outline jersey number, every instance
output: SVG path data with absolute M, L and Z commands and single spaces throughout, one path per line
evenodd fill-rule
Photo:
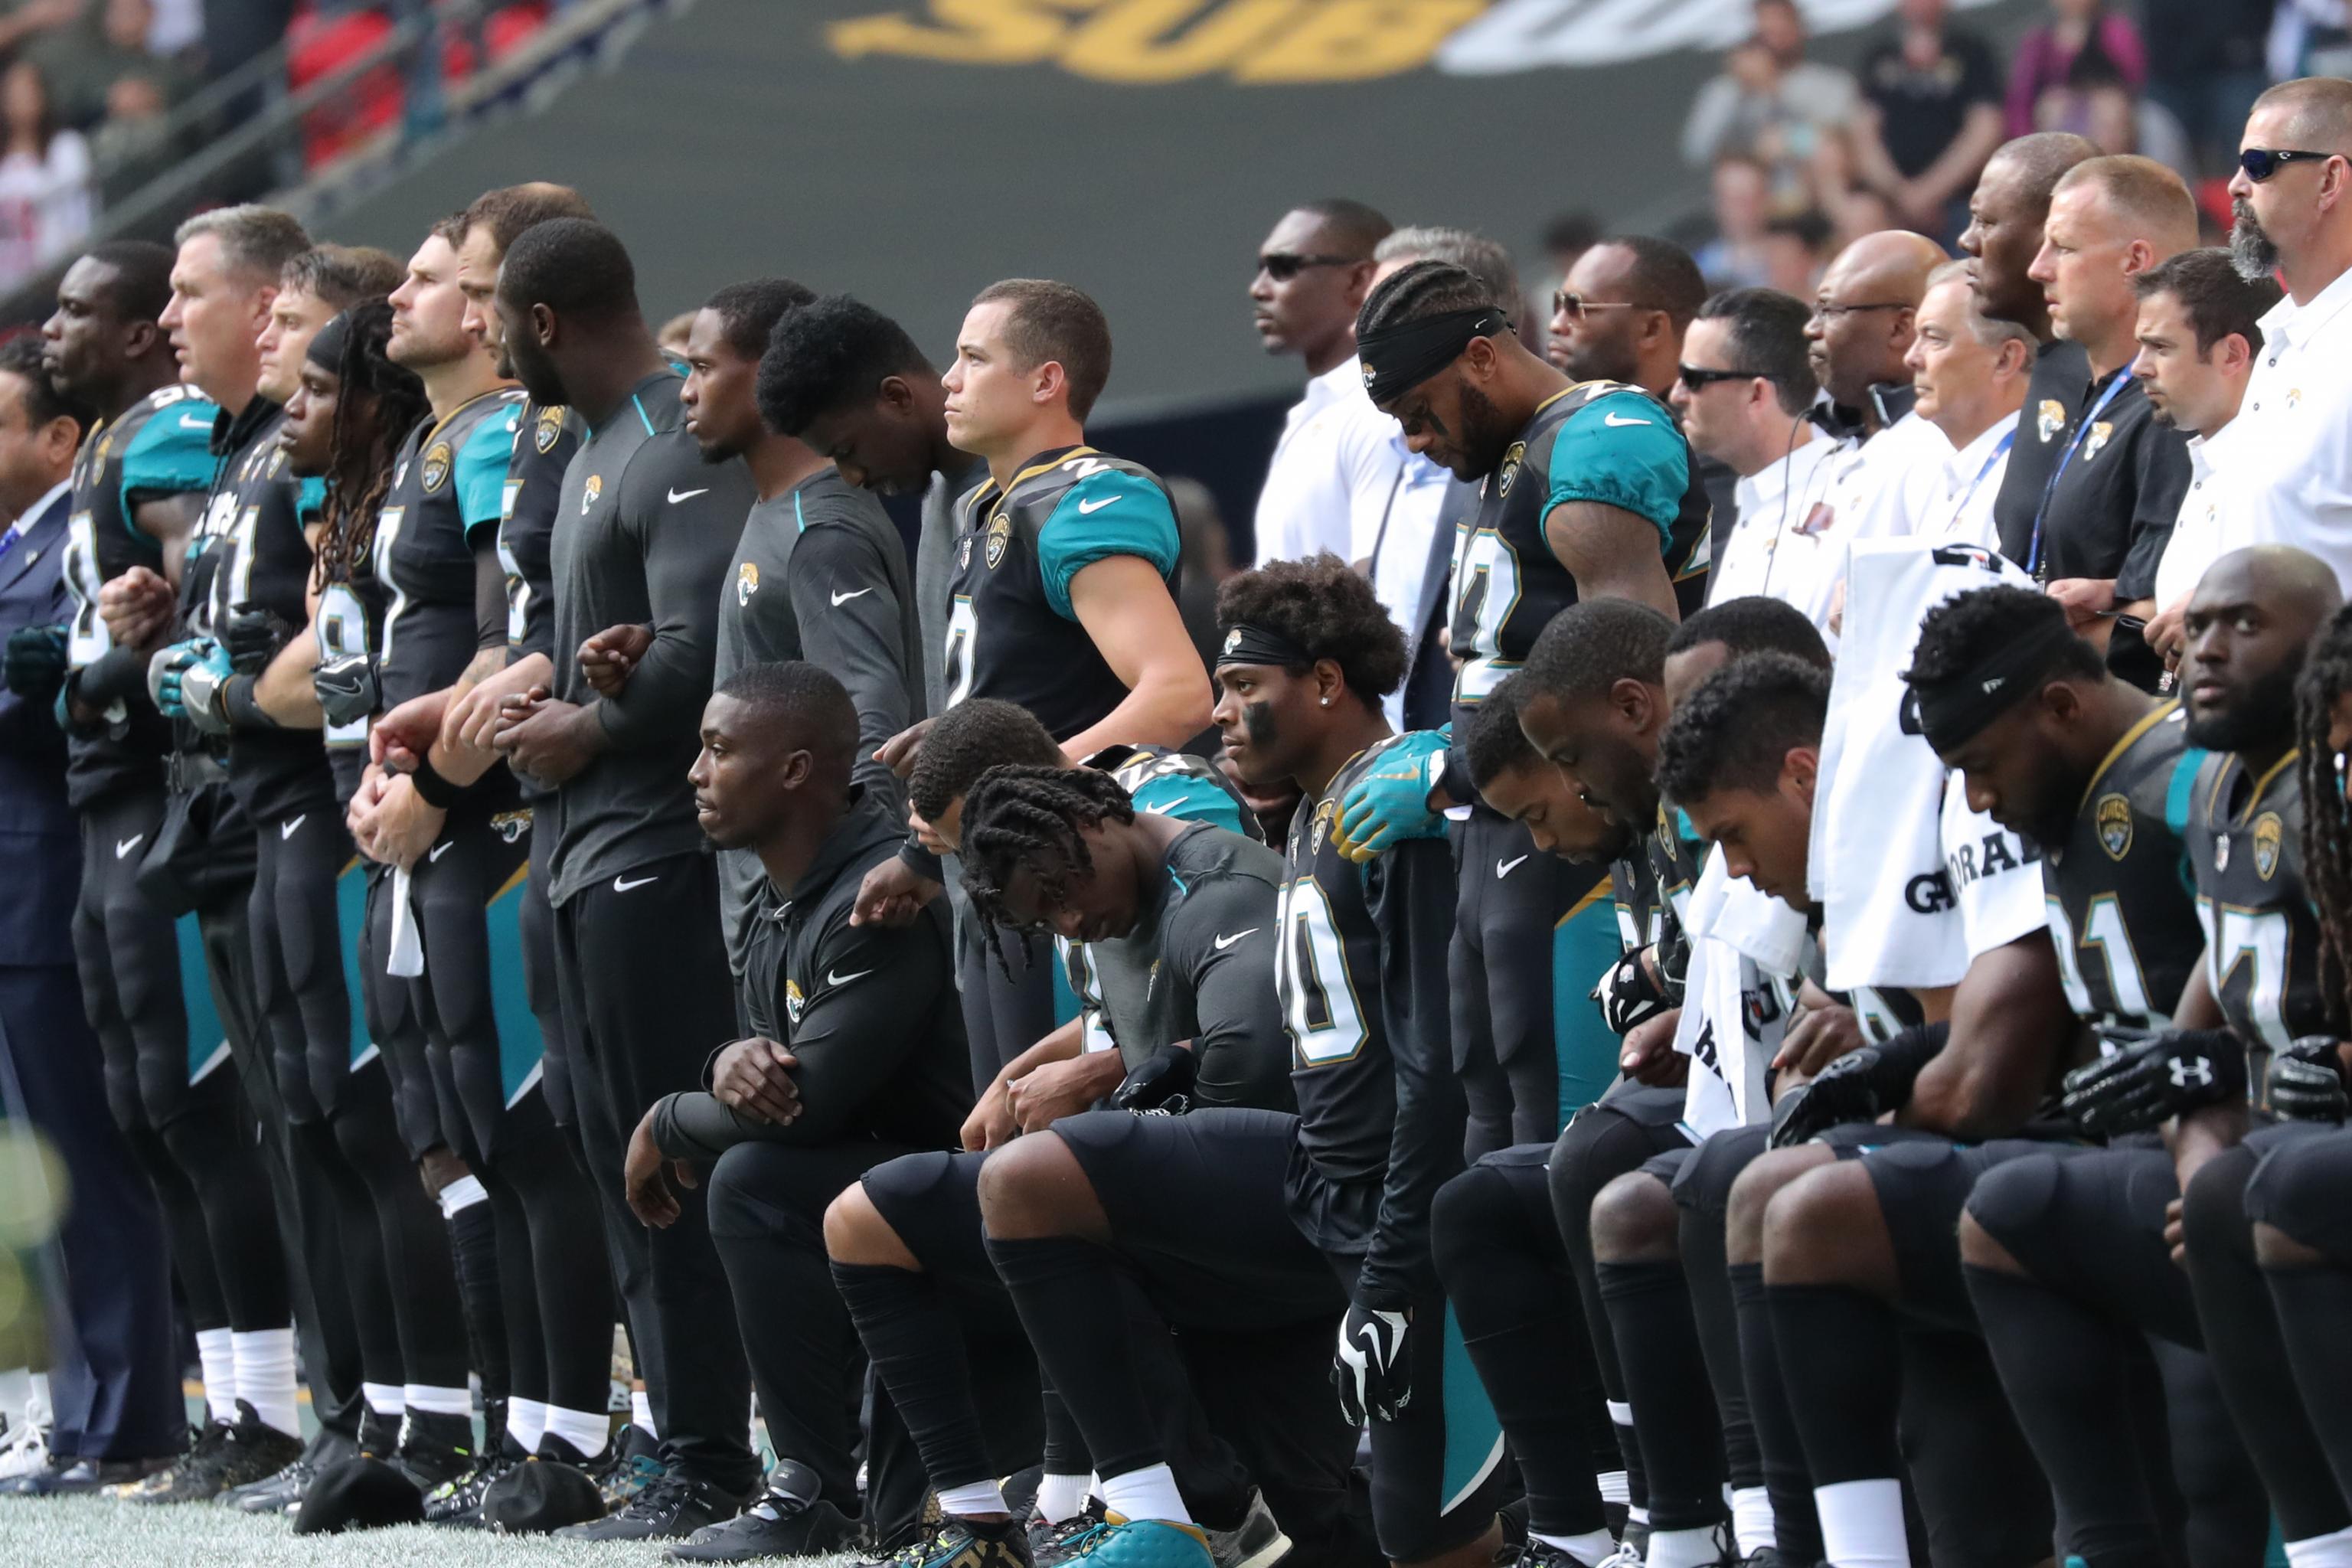
M 2281 911 L 2252 910 L 2219 905 L 2200 897 L 2197 908 L 2208 939 L 2209 979 L 2214 998 L 2222 1001 L 2242 975 L 2244 1015 L 2273 1050 L 2284 1049 L 2294 1038 L 2283 1011 L 2288 982 L 2291 934 L 2288 918 Z M 2257 1072 L 2252 1081 L 2263 1081 Z
M 1298 1065 L 1319 1066 L 1352 1059 L 1368 1038 L 1328 898 L 1314 879 L 1307 876 L 1285 886 L 1277 906 L 1281 940 L 1277 947 L 1276 982 Z
M 946 688 L 945 707 L 953 707 L 970 697 L 972 680 L 974 647 L 977 636 L 977 624 L 971 597 L 959 595 L 954 600 L 947 628 L 942 667 L 943 679 Z
M 367 647 L 366 612 L 350 584 L 339 582 L 327 585 L 321 592 L 315 619 L 321 665 L 366 653 Z M 353 747 L 365 743 L 369 722 L 361 719 L 341 726 L 328 726 L 324 732 L 324 744 L 337 749 Z
M 2168 1027 L 2169 1016 L 2151 1008 L 2144 977 L 2115 894 L 2095 896 L 2088 907 L 2085 931 L 2076 934 L 2061 902 L 2053 897 L 2046 900 L 2050 930 L 2069 1004 L 2079 1017 L 2153 1028 Z M 2104 967 L 2107 993 L 2103 1000 L 2095 994 L 2089 964 L 2095 960 Z
M 1512 549 L 1491 529 L 1469 530 L 1454 563 L 1454 602 L 1452 618 L 1455 646 L 1461 647 L 1465 628 L 1468 628 L 1469 648 L 1457 676 L 1455 700 L 1465 704 L 1482 700 L 1517 665 L 1501 659 L 1500 633 L 1520 596 L 1519 565 Z

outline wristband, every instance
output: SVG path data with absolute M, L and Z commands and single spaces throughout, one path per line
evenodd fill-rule
M 278 721 L 260 706 L 257 696 L 257 681 L 252 675 L 236 675 L 222 687 L 218 699 L 219 706 L 234 729 L 279 729 Z
M 446 812 L 465 795 L 465 788 L 450 782 L 437 773 L 431 762 L 429 752 L 419 755 L 415 768 L 409 775 L 415 792 L 429 805 Z

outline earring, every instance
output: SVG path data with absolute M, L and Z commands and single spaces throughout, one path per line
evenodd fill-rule
M 1328 695 L 1320 700 L 1321 706 L 1328 708 L 1330 705 L 1331 700 Z

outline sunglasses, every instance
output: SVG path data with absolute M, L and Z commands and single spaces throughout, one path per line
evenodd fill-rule
M 1324 255 L 1312 255 L 1276 252 L 1260 254 L 1257 268 L 1276 282 L 1288 282 L 1307 268 L 1350 267 L 1358 264 L 1360 258 Z
M 1778 382 L 1781 377 L 1774 373 L 1737 369 L 1709 369 L 1685 365 L 1678 365 L 1678 375 L 1683 384 L 1695 392 L 1716 384 L 1759 379 Z
M 1608 310 L 1629 310 L 1645 308 L 1633 303 L 1592 301 L 1579 294 L 1564 290 L 1556 290 L 1551 298 L 1554 315 L 1563 315 L 1572 321 L 1582 321 L 1590 312 Z
M 1916 308 L 1912 303 L 1900 301 L 1842 304 L 1817 301 L 1811 310 L 1811 317 L 1826 322 L 1832 322 L 1853 313 L 1893 310 L 1897 310 Z
M 2241 152 L 2239 158 L 2240 167 L 2251 181 L 2257 184 L 2265 183 L 2286 165 L 2298 162 L 2325 161 L 2336 154 L 2322 152 L 2249 148 Z

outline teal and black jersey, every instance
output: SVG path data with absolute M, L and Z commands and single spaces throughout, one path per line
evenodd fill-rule
M 1577 582 L 1546 539 L 1545 520 L 1555 508 L 1569 502 L 1600 502 L 1637 514 L 1656 526 L 1663 558 L 1687 612 L 1703 601 L 1708 553 L 1709 500 L 1675 416 L 1643 391 L 1612 382 L 1578 383 L 1542 405 L 1507 450 L 1501 464 L 1482 483 L 1479 509 L 1456 525 L 1451 597 L 1451 649 L 1457 662 L 1453 710 L 1458 733 L 1467 713 L 1523 662 L 1544 626 L 1577 598 Z
M 1133 555 L 1149 562 L 1174 594 L 1180 542 L 1172 504 L 1159 477 L 1141 466 L 1082 446 L 1038 455 L 1001 491 L 992 479 L 959 502 L 959 530 L 951 561 L 950 608 L 942 665 L 947 707 L 976 696 L 1010 700 L 1030 710 L 1057 741 L 1066 741 L 1102 720 L 1128 692 L 1076 618 L 1068 595 L 1072 580 L 1086 567 L 1109 556 Z
M 213 503 L 229 520 L 212 577 L 208 617 L 212 628 L 223 627 L 231 613 L 249 606 L 271 611 L 292 627 L 308 620 L 307 592 L 315 556 L 305 530 L 320 517 L 324 497 L 323 480 L 299 479 L 288 471 L 278 436 L 285 421 L 282 408 L 264 419 L 224 468 Z M 229 736 L 227 763 L 233 790 L 256 820 L 284 816 L 326 799 L 332 789 L 318 731 L 300 729 L 240 729 Z
M 2042 869 L 2051 934 L 2069 1000 L 2077 1015 L 2091 1023 L 2160 1028 L 2167 1024 L 2204 947 L 2185 840 L 2199 768 L 2208 754 L 2187 743 L 2185 714 L 2176 703 L 2156 707 L 2119 740 L 2088 784 L 2065 845 L 2043 850 Z
M 483 644 L 477 607 L 486 553 L 495 546 L 521 395 L 499 388 L 476 396 L 442 419 L 420 424 L 401 448 L 373 534 L 373 572 L 391 590 L 378 658 L 378 682 L 383 709 L 453 685 Z
M 2261 1093 L 2270 1056 L 2302 1035 L 2330 1033 L 2319 965 L 2319 926 L 2300 869 L 2303 816 L 2298 753 L 2291 752 L 2257 775 L 2234 752 L 2212 755 L 2199 772 L 2188 840 L 2208 954 L 2207 979 L 2228 1023 L 2247 1047 L 2250 1089 Z
M 1318 799 L 1302 802 L 1290 828 L 1280 904 L 1276 983 L 1293 1051 L 1293 1081 L 1300 1113 L 1290 1191 L 1294 1218 L 1309 1239 L 1328 1251 L 1366 1258 L 1357 1299 L 1378 1304 L 1427 1298 L 1436 1288 L 1428 1246 L 1428 1211 L 1437 1187 L 1461 1168 L 1466 1113 L 1452 1058 L 1448 955 L 1457 901 L 1452 848 L 1443 838 L 1407 840 L 1361 866 L 1342 856 L 1330 840 L 1338 805 L 1395 742 L 1384 741 L 1361 752 L 1337 773 Z
M 506 474 L 498 540 L 499 555 L 506 581 L 508 610 L 507 633 L 510 661 L 535 653 L 553 658 L 554 641 L 551 540 L 565 470 L 586 434 L 585 421 L 565 405 L 539 405 L 526 400 L 514 414 L 515 435 Z
M 97 608 L 103 584 L 138 564 L 163 571 L 162 544 L 135 526 L 136 507 L 151 499 L 204 491 L 211 485 L 217 464 L 208 444 L 217 408 L 191 389 L 173 384 L 159 389 L 89 431 L 75 458 L 63 574 L 75 605 L 68 633 L 68 663 L 78 672 L 112 650 L 110 638 Z M 172 744 L 169 725 L 143 697 L 121 700 L 92 727 L 68 729 L 68 798 L 78 810 L 126 783 L 161 784 L 162 759 Z

